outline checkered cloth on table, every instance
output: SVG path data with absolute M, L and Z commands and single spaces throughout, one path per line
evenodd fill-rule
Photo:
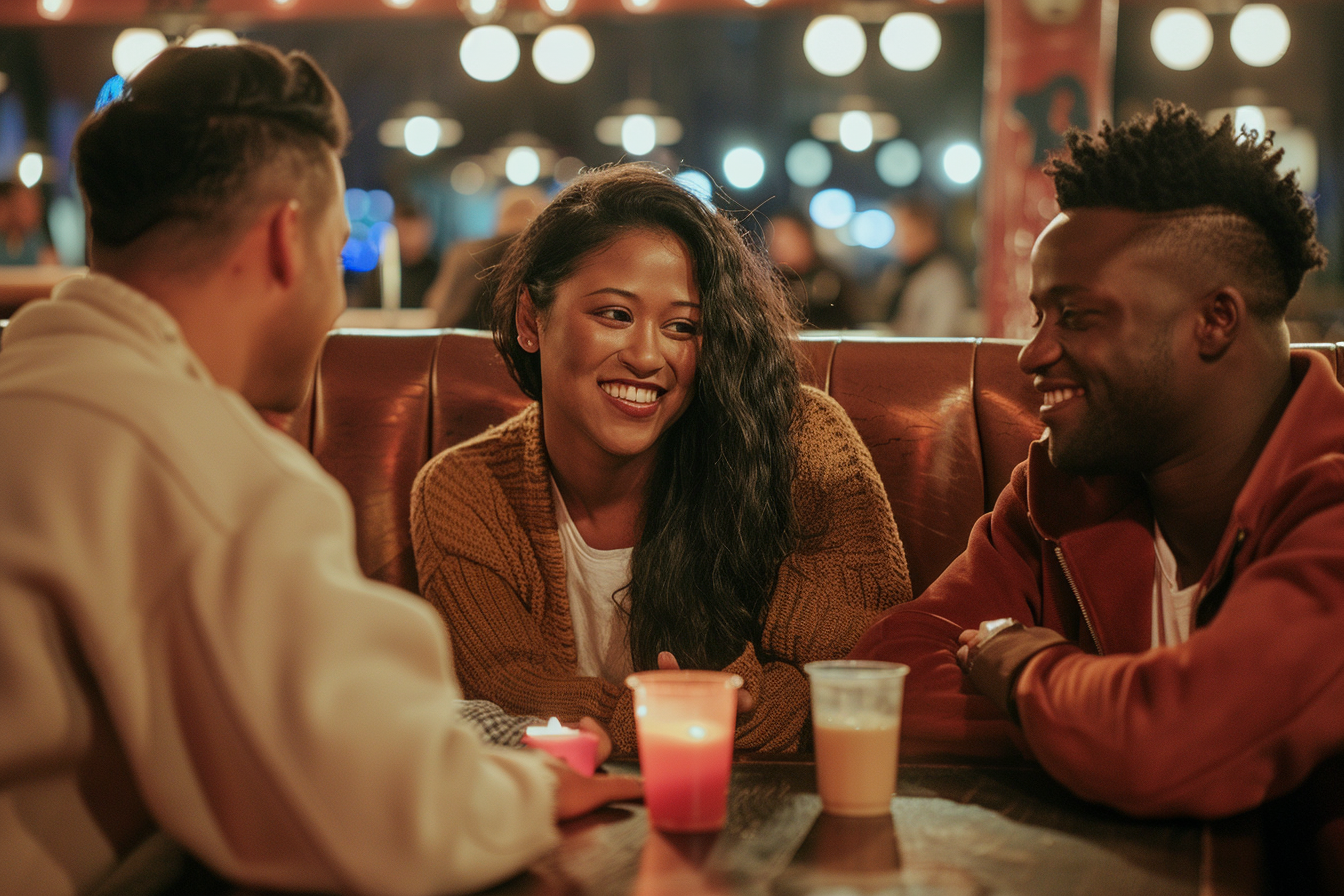
M 457 703 L 460 715 L 477 733 L 483 742 L 500 746 L 521 747 L 525 729 L 529 726 L 544 726 L 546 721 L 536 717 L 511 715 L 492 702 L 484 700 L 462 700 Z

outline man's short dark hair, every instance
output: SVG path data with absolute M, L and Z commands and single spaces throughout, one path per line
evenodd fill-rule
M 1068 157 L 1052 159 L 1045 172 L 1054 179 L 1059 208 L 1112 207 L 1147 213 L 1210 212 L 1209 221 L 1231 214 L 1252 224 L 1256 232 L 1249 242 L 1222 225 L 1212 225 L 1208 237 L 1226 240 L 1222 251 L 1235 250 L 1254 278 L 1268 285 L 1253 311 L 1282 315 L 1289 300 L 1297 293 L 1306 272 L 1324 264 L 1326 252 L 1316 238 L 1316 215 L 1298 185 L 1295 171 L 1281 177 L 1276 170 L 1284 151 L 1273 147 L 1272 132 L 1262 137 L 1253 131 L 1237 133 L 1229 116 L 1211 131 L 1188 106 L 1158 100 L 1151 115 L 1136 116 L 1117 128 L 1106 122 L 1096 136 L 1074 129 L 1065 136 Z M 1247 242 L 1261 243 L 1261 252 Z
M 299 177 L 328 172 L 327 151 L 340 153 L 348 142 L 349 128 L 344 104 L 327 78 L 309 57 L 297 51 L 285 55 L 266 45 L 246 41 L 232 47 L 168 48 L 127 83 L 123 96 L 94 113 L 78 131 L 74 152 L 77 176 L 87 203 L 94 244 L 114 248 L 124 247 L 162 222 L 176 219 L 187 223 L 228 225 L 230 212 L 239 208 L 256 173 L 287 156 Z

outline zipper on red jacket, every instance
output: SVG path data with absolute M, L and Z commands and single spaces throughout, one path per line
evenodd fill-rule
M 1079 607 L 1085 624 L 1093 640 L 1099 655 L 1104 655 L 1104 651 L 1101 645 L 1095 629 L 1072 575 L 1065 560 L 1062 547 L 1056 544 L 1054 550 L 1064 576 Z

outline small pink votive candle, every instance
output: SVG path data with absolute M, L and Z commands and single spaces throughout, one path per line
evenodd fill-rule
M 551 717 L 546 726 L 530 726 L 526 728 L 523 740 L 524 745 L 542 750 L 564 761 L 579 774 L 590 777 L 594 774 L 596 767 L 597 735 L 591 732 L 563 726 L 556 717 Z

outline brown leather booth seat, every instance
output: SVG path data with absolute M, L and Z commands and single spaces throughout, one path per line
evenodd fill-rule
M 811 366 L 804 379 L 834 396 L 851 417 L 870 450 L 885 485 L 906 550 L 915 593 L 920 593 L 964 548 L 973 522 L 990 508 L 1041 427 L 1035 415 L 1040 399 L 1015 361 L 1021 342 L 988 339 L 914 340 L 844 334 L 806 336 L 800 345 Z M 509 377 L 488 335 L 470 331 L 344 331 L 333 332 L 324 347 L 309 400 L 289 419 L 278 421 L 350 491 L 357 519 L 359 559 L 367 575 L 418 592 L 409 532 L 409 493 L 414 476 L 430 457 L 514 414 L 528 402 Z M 1312 345 L 1330 359 L 1338 374 L 1344 343 Z

